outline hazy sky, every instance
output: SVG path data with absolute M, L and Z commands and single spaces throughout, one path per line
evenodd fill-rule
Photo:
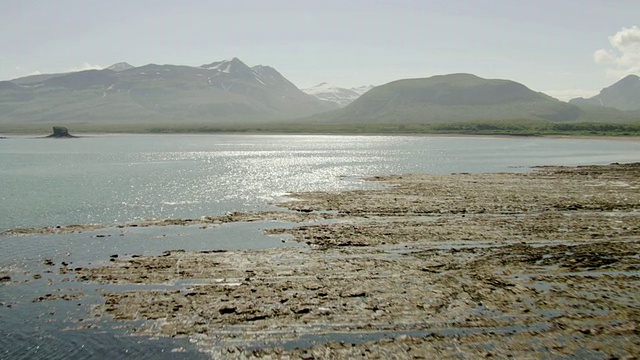
M 482 77 L 511 79 L 561 99 L 592 95 L 629 73 L 640 74 L 640 1 L 590 0 L 511 0 L 445 1 L 417 0 L 224 0 L 108 0 L 0 0 L 0 80 L 7 80 L 33 73 L 52 73 L 107 66 L 123 60 L 137 67 L 148 63 L 189 65 L 196 66 L 237 56 L 250 66 L 261 64 L 274 67 L 301 89 L 323 82 L 345 87 L 384 83 L 403 78 L 412 78 L 459 72 L 472 73 Z

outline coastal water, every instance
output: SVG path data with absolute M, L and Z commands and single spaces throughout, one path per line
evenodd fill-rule
M 78 224 L 114 225 L 145 219 L 192 218 L 229 212 L 268 209 L 274 208 L 273 202 L 291 192 L 323 190 L 334 191 L 372 186 L 362 179 L 374 175 L 417 172 L 430 173 L 525 171 L 536 165 L 574 165 L 640 161 L 640 142 L 630 140 L 523 138 L 391 136 L 249 135 L 119 135 L 115 136 L 96 136 L 65 140 L 18 138 L 0 140 L 0 230 Z M 115 324 L 106 319 L 91 319 L 90 306 L 101 302 L 101 286 L 78 282 L 70 275 L 58 274 L 59 265 L 64 261 L 74 267 L 92 266 L 107 262 L 112 255 L 157 254 L 169 249 L 193 250 L 259 248 L 297 245 L 282 239 L 262 235 L 260 229 L 289 225 L 270 222 L 231 224 L 205 229 L 197 227 L 115 228 L 64 235 L 0 236 L 0 277 L 9 276 L 11 280 L 0 282 L 0 359 L 127 358 L 197 358 L 203 356 L 189 339 L 153 339 L 129 336 L 136 324 Z M 51 301 L 36 301 L 45 294 L 79 295 Z
M 320 190 L 332 191 L 364 186 L 362 178 L 371 175 L 414 172 L 440 173 L 465 172 L 525 171 L 532 165 L 571 165 L 633 161 L 640 159 L 640 142 L 578 139 L 446 137 L 373 136 L 208 135 L 174 136 L 99 136 L 65 140 L 22 138 L 0 140 L 0 231 L 8 229 L 76 224 L 114 224 L 135 220 L 218 215 L 235 210 L 265 209 L 273 200 L 289 192 Z

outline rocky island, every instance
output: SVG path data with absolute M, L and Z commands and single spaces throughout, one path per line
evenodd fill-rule
M 77 136 L 71 135 L 66 127 L 60 126 L 53 126 L 53 133 L 45 137 L 48 138 L 77 138 Z
M 397 359 L 489 356 L 522 358 L 549 357 L 633 358 L 640 352 L 640 175 L 640 163 L 574 167 L 542 167 L 527 173 L 380 176 L 369 180 L 388 184 L 381 190 L 292 194 L 297 200 L 280 204 L 289 211 L 229 215 L 189 221 L 208 223 L 286 219 L 301 222 L 299 227 L 268 230 L 277 234 L 287 234 L 309 246 L 259 250 L 185 252 L 178 250 L 155 256 L 110 259 L 109 265 L 76 270 L 77 280 L 107 284 L 144 284 L 161 286 L 155 290 L 148 287 L 122 292 L 104 290 L 104 303 L 95 307 L 94 314 L 124 322 L 146 320 L 142 327 L 131 322 L 133 331 L 154 336 L 188 337 L 213 358 L 303 358 L 310 359 L 393 358 Z

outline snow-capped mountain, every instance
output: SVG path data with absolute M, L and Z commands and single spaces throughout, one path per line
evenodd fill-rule
M 302 91 L 315 97 L 320 100 L 336 103 L 341 107 L 348 105 L 374 86 L 371 85 L 348 89 L 334 86 L 324 82 L 310 88 L 302 89 Z

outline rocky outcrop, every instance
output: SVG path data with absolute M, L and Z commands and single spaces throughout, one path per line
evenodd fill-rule
M 46 137 L 49 138 L 78 138 L 75 136 L 71 135 L 66 127 L 60 126 L 53 126 L 53 133 L 50 135 Z
M 111 256 L 107 266 L 60 270 L 75 273 L 77 281 L 105 284 L 102 303 L 93 308 L 94 316 L 121 321 L 143 321 L 134 331 L 149 336 L 198 337 L 197 346 L 213 353 L 212 358 L 237 359 L 297 358 L 302 359 L 444 358 L 477 357 L 509 358 L 550 357 L 554 354 L 601 354 L 603 358 L 633 358 L 638 352 L 638 338 L 637 283 L 640 223 L 640 164 L 614 164 L 606 166 L 542 167 L 527 173 L 380 176 L 370 179 L 390 185 L 379 189 L 328 193 L 289 194 L 297 200 L 279 204 L 299 215 L 336 214 L 333 222 L 306 221 L 293 227 L 269 230 L 268 234 L 287 234 L 310 247 L 285 247 L 257 250 L 166 251 L 159 256 Z M 257 219 L 258 214 L 230 213 L 218 221 Z M 33 300 L 63 299 L 64 293 L 52 293 Z M 120 291 L 109 284 L 137 286 L 129 291 Z M 274 220 L 275 211 L 264 215 Z

